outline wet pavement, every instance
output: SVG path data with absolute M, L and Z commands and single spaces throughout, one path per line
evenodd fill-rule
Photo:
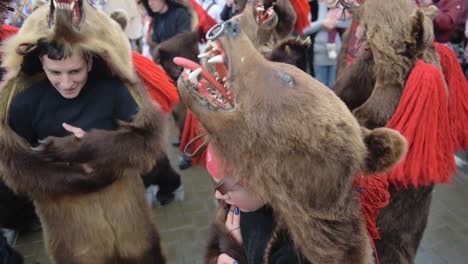
M 184 200 L 174 202 L 163 207 L 152 208 L 153 219 L 161 235 L 163 246 L 165 250 L 170 264 L 182 264 L 203 263 L 203 255 L 208 233 L 208 227 L 215 204 L 213 196 L 211 179 L 204 168 L 196 166 L 181 172 L 184 189 Z M 465 166 L 454 179 L 453 184 L 446 184 L 437 186 L 434 191 L 429 222 L 416 260 L 416 264 L 468 264 L 468 166 Z M 15 241 L 15 248 L 24 255 L 26 264 L 45 264 L 50 263 L 45 253 L 41 232 L 26 234 L 20 234 Z M 168 145 L 168 154 L 175 168 L 177 164 L 178 149 Z

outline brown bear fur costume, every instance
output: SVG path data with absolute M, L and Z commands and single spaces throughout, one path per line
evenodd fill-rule
M 154 166 L 155 158 L 164 148 L 164 120 L 158 106 L 151 102 L 146 92 L 139 83 L 132 65 L 128 40 L 117 24 L 86 1 L 75 0 L 75 13 L 65 6 L 42 6 L 29 16 L 18 34 L 5 43 L 3 50 L 4 57 L 3 66 L 7 71 L 5 82 L 0 86 L 0 170 L 5 183 L 16 192 L 29 194 L 32 198 L 43 226 L 43 232 L 47 249 L 54 263 L 164 263 L 165 259 L 161 252 L 159 235 L 152 223 L 143 185 L 140 174 L 148 171 Z M 124 82 L 141 107 L 131 123 L 121 123 L 119 129 L 113 131 L 91 130 L 79 141 L 73 135 L 61 138 L 50 137 L 41 143 L 38 152 L 32 150 L 30 145 L 12 131 L 7 124 L 9 104 L 17 93 L 29 87 L 33 82 L 46 78 L 41 70 L 32 75 L 26 69 L 28 65 L 40 66 L 35 49 L 38 40 L 56 41 L 72 52 L 89 52 L 95 56 L 94 68 L 107 68 Z M 88 163 L 95 171 L 85 173 L 80 163 Z M 69 22 L 72 15 L 78 16 L 75 23 Z
M 350 9 L 360 25 L 366 28 L 363 45 L 368 45 L 352 64 L 345 68 L 348 42 L 349 42 L 351 29 L 349 29 L 341 51 L 340 62 L 341 67 L 337 81 L 333 89 L 337 94 L 347 105 L 361 124 L 370 129 L 385 126 L 392 117 L 399 102 L 407 79 L 417 59 L 422 59 L 440 69 L 440 65 L 437 53 L 432 45 L 433 37 L 432 23 L 433 9 L 418 9 L 414 1 L 406 0 L 385 1 L 381 0 L 364 1 L 361 6 Z M 377 223 L 381 239 L 375 241 L 378 255 L 381 263 L 414 263 L 418 247 L 427 223 L 432 195 L 433 184 L 427 186 L 400 188 L 391 185 L 389 190 L 391 195 L 390 204 L 380 211 Z
M 225 166 L 225 174 L 243 181 L 267 203 L 271 205 L 275 214 L 276 229 L 286 233 L 294 242 L 297 251 L 312 263 L 373 263 L 371 249 L 357 194 L 351 183 L 359 171 L 371 172 L 366 169 L 384 170 L 398 161 L 405 152 L 405 141 L 397 132 L 387 129 L 379 129 L 371 132 L 362 129 L 347 108 L 334 93 L 302 71 L 291 65 L 271 62 L 265 59 L 250 41 L 237 17 L 213 30 L 211 38 L 216 48 L 210 47 L 207 51 L 213 56 L 224 53 L 224 64 L 206 64 L 201 72 L 202 80 L 194 82 L 195 75 L 185 71 L 179 79 L 179 87 L 181 98 L 202 124 L 216 153 Z M 215 221 L 207 255 L 207 263 L 215 263 L 219 253 L 228 253 L 238 261 L 242 261 L 242 247 L 235 243 L 224 226 L 226 213 L 222 207 Z M 178 59 L 177 63 L 193 71 L 201 66 L 183 59 Z M 377 157 L 368 157 L 368 148 L 364 142 L 364 136 L 368 144 L 380 150 Z M 211 74 L 215 72 L 226 75 L 227 81 L 215 82 Z M 206 90 L 215 89 L 216 97 L 207 95 Z M 379 159 L 378 166 L 374 166 Z

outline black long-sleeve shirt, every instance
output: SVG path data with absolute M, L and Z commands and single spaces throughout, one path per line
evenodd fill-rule
M 139 109 L 129 91 L 119 79 L 103 79 L 99 80 L 89 79 L 78 96 L 72 99 L 67 99 L 61 96 L 48 80 L 41 81 L 28 88 L 14 97 L 9 109 L 9 115 L 8 119 L 10 127 L 20 136 L 26 140 L 32 145 L 36 145 L 38 140 L 51 136 L 61 137 L 71 134 L 62 127 L 62 123 L 67 123 L 73 126 L 79 127 L 86 131 L 93 128 L 109 130 L 113 130 L 117 128 L 117 120 L 130 121 Z
M 268 243 L 272 235 L 274 227 L 274 216 L 273 211 L 270 206 L 265 206 L 253 212 L 242 212 L 240 219 L 241 232 L 244 250 L 248 263 L 263 263 L 263 257 Z M 273 245 L 268 263 L 275 264 L 306 263 L 309 263 L 295 251 L 293 242 L 287 235 L 280 236 L 277 242 Z

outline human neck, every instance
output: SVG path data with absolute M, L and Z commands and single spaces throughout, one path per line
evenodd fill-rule
M 159 13 L 162 14 L 166 13 L 168 9 L 168 5 L 166 3 L 162 8 Z

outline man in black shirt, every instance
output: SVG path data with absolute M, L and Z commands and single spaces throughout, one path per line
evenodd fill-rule
M 50 136 L 63 137 L 73 132 L 78 138 L 83 136 L 84 131 L 94 128 L 112 130 L 117 128 L 117 120 L 130 122 L 133 115 L 137 112 L 138 108 L 136 103 L 122 82 L 118 78 L 100 79 L 96 77 L 88 78 L 92 67 L 92 58 L 88 55 L 74 54 L 69 57 L 58 59 L 64 55 L 53 49 L 52 55 L 41 54 L 40 57 L 44 71 L 48 79 L 35 84 L 13 98 L 9 113 L 9 125 L 16 133 L 25 139 L 32 145 L 36 145 L 38 141 Z

